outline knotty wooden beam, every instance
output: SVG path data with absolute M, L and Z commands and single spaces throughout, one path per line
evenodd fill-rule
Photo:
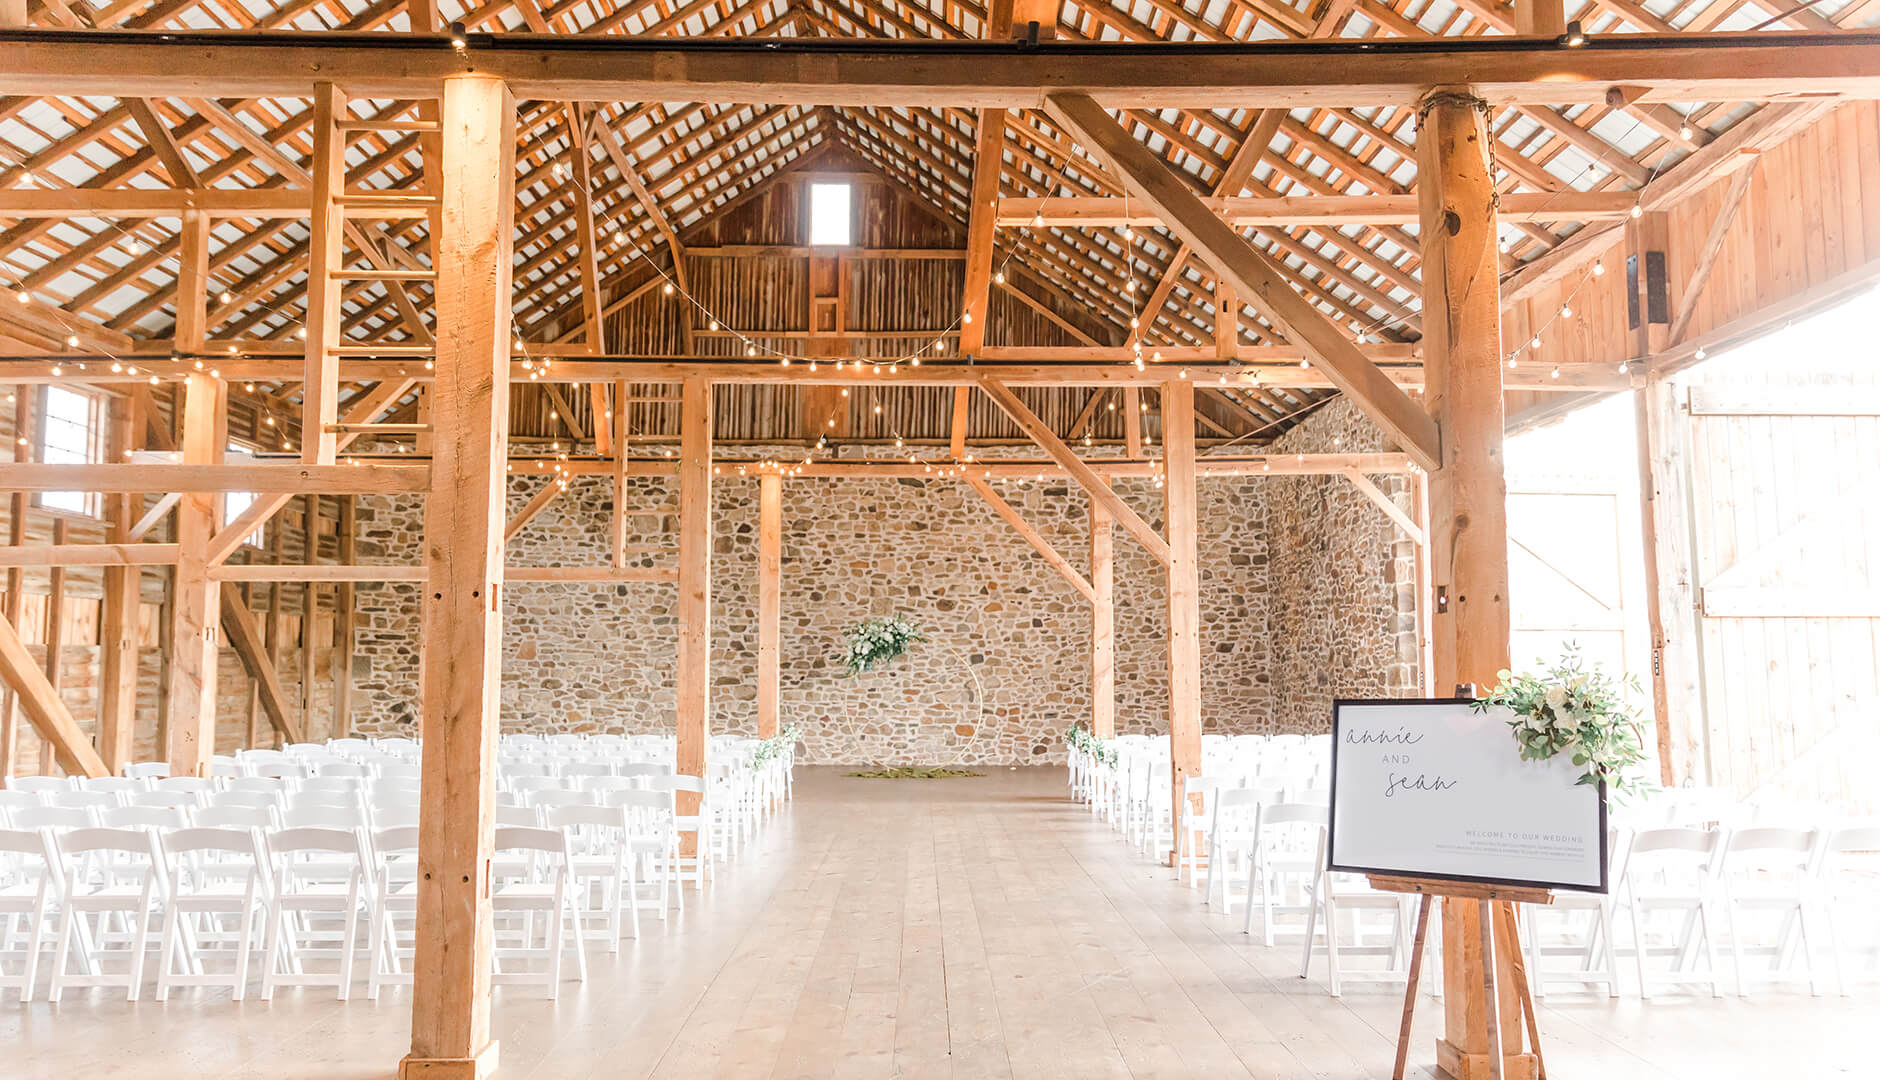
M 1047 111 L 1089 149 L 1121 174 L 1132 193 L 1153 205 L 1171 231 L 1208 260 L 1245 300 L 1260 309 L 1290 341 L 1300 346 L 1339 389 L 1353 398 L 1389 436 L 1427 468 L 1434 468 L 1441 452 L 1435 422 L 1382 372 L 1323 313 L 1293 289 L 1278 266 L 1213 213 L 1169 167 L 1107 114 L 1095 100 L 1083 94 L 1053 94 L 1047 98 Z
M 984 42 L 921 42 L 918 47 L 873 52 L 838 43 L 775 39 L 698 42 L 594 36 L 537 48 L 522 42 L 474 39 L 468 56 L 478 72 L 505 80 L 523 98 L 556 101 L 706 101 L 730 104 L 1035 108 L 1044 90 L 1074 86 L 1111 108 L 1291 108 L 1404 104 L 1466 72 L 1471 85 L 1490 104 L 1599 104 L 1614 85 L 1631 88 L 1631 103 L 1764 100 L 1806 94 L 1880 95 L 1880 33 L 1843 30 L 1826 33 L 1629 33 L 1617 48 L 1596 41 L 1567 55 L 1552 40 L 1512 40 L 1492 46 L 1437 38 L 1397 41 L 1329 39 L 1304 49 L 1294 42 L 1211 43 L 1202 51 L 1189 42 L 998 47 Z M 313 32 L 274 31 L 265 36 L 184 31 L 100 40 L 92 32 L 33 29 L 0 32 L 0 95 L 302 97 L 315 81 L 328 80 L 361 97 L 434 98 L 441 80 L 462 72 L 465 62 L 439 35 L 423 50 Z
M 1180 831 L 1183 780 L 1202 773 L 1200 692 L 1201 682 L 1197 499 L 1194 430 L 1194 387 L 1192 382 L 1178 381 L 1164 384 L 1161 394 L 1165 428 L 1164 445 L 1167 474 L 1164 485 L 1164 517 L 1169 547 L 1167 601 L 1169 704 L 1169 731 L 1176 830 Z
M 1230 224 L 1241 227 L 1270 226 L 1405 225 L 1418 223 L 1418 203 L 1415 194 L 1272 196 L 1224 196 L 1217 193 L 1202 202 Z M 1038 225 L 1077 228 L 1154 227 L 1162 223 L 1155 211 L 1137 200 L 1106 196 L 1001 198 L 996 220 L 1000 227 L 1011 228 Z M 1504 192 L 1500 209 L 1502 218 L 1511 221 L 1621 221 L 1637 201 L 1636 193 L 1626 191 Z
M 1697 261 L 1687 280 L 1682 283 L 1676 312 L 1665 335 L 1665 348 L 1673 348 L 1682 342 L 1688 332 L 1696 307 L 1724 245 L 1731 227 L 1755 177 L 1756 170 L 1753 163 L 1735 175 L 1707 235 Z
M 503 539 L 505 543 L 511 540 L 536 516 L 565 489 L 565 481 L 558 476 L 550 476 L 546 485 L 531 498 L 516 514 L 507 521 L 503 530 Z
M 1344 469 L 1343 473 L 1355 488 L 1396 523 L 1413 542 L 1421 545 L 1424 541 L 1424 533 L 1421 527 L 1386 494 L 1359 469 Z
M 134 758 L 141 570 L 115 566 L 104 569 L 99 631 L 100 652 L 97 743 L 104 765 L 115 775 Z M 140 444 L 144 422 L 137 398 L 110 401 L 110 437 L 106 444 L 116 457 Z M 107 500 L 112 515 L 106 536 L 117 545 L 132 545 L 133 517 L 143 501 L 141 496 L 126 494 Z
M 1029 437 L 1111 514 L 1141 544 L 1165 566 L 1169 558 L 1169 546 L 1162 536 L 1114 493 L 1091 466 L 1085 463 L 1006 386 L 994 380 L 985 380 L 980 384 Z
M 331 427 L 338 422 L 339 358 L 337 351 L 343 337 L 341 314 L 343 282 L 334 275 L 344 264 L 345 223 L 342 202 L 346 178 L 346 140 L 338 125 L 349 112 L 348 96 L 332 82 L 315 84 L 311 130 L 313 141 L 311 211 L 308 246 L 309 260 L 300 442 L 301 460 L 311 465 L 332 464 L 337 454 L 336 432 Z
M 1488 106 L 1464 93 L 1438 91 L 1428 97 L 1419 112 L 1418 183 L 1422 206 L 1423 312 L 1431 407 L 1443 429 L 1441 468 L 1431 471 L 1431 558 L 1435 590 L 1433 695 L 1448 696 L 1464 683 L 1491 690 L 1510 661 L 1506 495 L 1502 451 L 1504 424 L 1493 148 Z M 1445 899 L 1443 910 L 1445 1019 L 1437 1057 L 1459 1075 L 1489 1075 L 1503 1055 L 1524 1071 L 1534 1068 L 1524 1052 L 1518 1001 L 1513 1000 L 1505 955 L 1487 962 L 1478 946 L 1481 912 L 1475 902 Z M 1490 1001 L 1483 986 L 1488 962 L 1495 962 L 1502 993 Z
M 169 174 L 173 184 L 180 188 L 192 189 L 202 187 L 200 178 L 184 157 L 173 138 L 168 125 L 156 115 L 148 100 L 134 97 L 125 99 L 124 103 L 150 148 Z
M 757 738 L 775 737 L 779 729 L 781 581 L 782 479 L 776 471 L 765 471 L 759 478 L 758 632 L 756 714 Z
M 1092 590 L 1091 615 L 1091 682 L 1092 692 L 1091 731 L 1096 737 L 1104 739 L 1114 738 L 1115 697 L 1114 557 L 1111 517 L 1101 502 L 1091 499 L 1089 506 L 1089 579 Z
M 169 702 L 168 741 L 164 751 L 173 776 L 208 776 L 214 750 L 220 584 L 208 574 L 207 549 L 215 534 L 221 501 L 215 493 L 188 491 L 178 505 L 176 523 L 177 555 L 171 616 L 172 640 L 170 678 L 164 690 Z M 218 467 L 227 444 L 226 383 L 201 373 L 188 376 L 183 391 L 183 428 L 182 453 L 184 466 Z M 89 466 L 93 468 L 138 468 L 134 466 Z
M 436 242 L 438 338 L 432 416 L 435 431 L 432 488 L 426 512 L 422 785 L 426 801 L 421 817 L 411 1050 L 398 1069 L 401 1080 L 469 1080 L 494 1072 L 499 1051 L 489 1029 L 493 931 L 489 878 L 493 839 L 501 650 L 501 601 L 507 425 L 514 206 L 515 105 L 503 82 L 478 74 L 446 78 L 442 111 L 441 226 Z
M 178 544 L 55 544 L 0 548 L 0 567 L 53 567 L 86 566 L 122 567 L 171 565 L 177 561 Z
M 0 618 L 0 675 L 14 694 L 41 739 L 52 747 L 60 766 L 69 774 L 92 777 L 112 775 L 34 659 L 10 622 Z
M 974 473 L 969 469 L 962 477 L 989 505 L 1003 519 L 1024 539 L 1087 601 L 1096 602 L 1093 586 L 1040 534 L 1026 521 L 1020 513 L 998 494 L 982 476 Z
M 234 588 L 219 589 L 221 625 L 226 638 L 258 692 L 259 704 L 283 743 L 302 742 L 302 734 L 287 707 L 287 696 L 273 661 L 250 609 Z
M 708 775 L 710 727 L 711 479 L 712 390 L 708 381 L 695 377 L 682 384 L 681 433 L 678 479 L 679 521 L 678 640 L 675 661 L 677 746 L 676 772 L 700 778 Z M 710 859 L 703 826 L 700 831 L 680 836 L 682 856 Z M 679 791 L 676 806 L 680 817 L 699 814 L 700 795 Z
M 198 464 L 190 460 L 185 449 L 183 461 L 176 464 L 0 464 L 0 490 L 36 491 L 227 493 L 245 491 L 271 493 L 313 492 L 322 494 L 423 492 L 427 489 L 428 471 L 424 465 L 376 465 L 370 468 L 340 465 L 318 466 L 262 464 Z

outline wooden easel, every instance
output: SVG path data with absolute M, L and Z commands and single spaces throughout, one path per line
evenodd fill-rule
M 1497 937 L 1508 947 L 1510 968 L 1540 1080 L 1546 1079 L 1538 1032 L 1538 1022 L 1519 944 L 1514 907 L 1515 903 L 1551 904 L 1553 892 L 1542 888 L 1478 884 L 1399 876 L 1367 875 L 1371 887 L 1383 891 L 1420 894 L 1420 899 L 1392 1079 L 1402 1080 L 1407 1062 L 1411 1029 L 1431 911 L 1437 897 L 1472 900 L 1477 902 L 1490 1075 L 1493 1080 L 1503 1080 L 1503 1059 L 1496 975 Z

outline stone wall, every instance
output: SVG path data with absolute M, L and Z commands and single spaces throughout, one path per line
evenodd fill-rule
M 807 761 L 844 763 L 1018 763 L 1061 759 L 1060 732 L 1089 712 L 1088 606 L 974 491 L 954 480 L 786 480 L 783 491 L 781 714 L 804 725 Z M 506 587 L 502 706 L 508 730 L 672 731 L 676 587 L 670 584 L 572 585 L 516 583 Z M 1263 480 L 1204 479 L 1200 499 L 1204 719 L 1210 731 L 1250 731 L 1270 727 Z M 757 480 L 723 474 L 714 480 L 712 668 L 713 729 L 722 733 L 755 731 Z M 419 590 L 410 584 L 361 584 L 355 670 L 355 728 L 368 735 L 415 732 Z M 1166 718 L 1165 588 L 1159 566 L 1118 527 L 1116 533 L 1118 730 L 1160 731 Z M 602 565 L 607 559 L 611 479 L 580 476 L 511 541 L 509 559 L 515 565 Z M 1063 480 L 999 482 L 1001 493 L 1076 566 L 1086 562 L 1087 500 Z M 849 679 L 835 662 L 844 630 L 866 616 L 893 613 L 910 615 L 931 639 L 887 670 Z M 419 560 L 423 515 L 409 498 L 360 497 L 358 550 L 361 561 L 407 563 Z M 652 511 L 677 501 L 669 478 L 633 479 L 629 538 L 636 563 L 672 565 L 677 518 Z M 1161 523 L 1161 493 L 1147 480 L 1119 482 L 1119 492 L 1153 524 Z M 509 510 L 513 514 L 545 481 L 522 475 L 510 481 Z
M 1267 492 L 1269 544 L 1272 553 L 1270 627 L 1274 722 L 1280 731 L 1327 731 L 1332 700 L 1343 697 L 1415 696 L 1419 694 L 1415 584 L 1415 547 L 1389 517 L 1343 476 L 1296 476 L 1269 479 Z M 1376 426 L 1346 398 L 1339 397 L 1278 439 L 1272 450 L 1289 453 L 1355 453 L 1394 450 Z M 1410 476 L 1372 476 L 1373 481 L 1405 512 L 1413 510 Z

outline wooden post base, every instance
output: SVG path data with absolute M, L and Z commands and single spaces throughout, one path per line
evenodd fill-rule
M 419 1058 L 408 1055 L 399 1062 L 398 1080 L 485 1080 L 495 1074 L 498 1064 L 498 1041 L 491 1040 L 476 1055 L 466 1058 Z
M 1451 1080 L 1488 1080 L 1493 1074 L 1489 1054 L 1466 1054 L 1446 1039 L 1438 1038 L 1435 1045 L 1438 1074 Z M 1537 1080 L 1541 1076 L 1538 1057 L 1532 1053 L 1514 1053 L 1503 1056 L 1502 1080 Z

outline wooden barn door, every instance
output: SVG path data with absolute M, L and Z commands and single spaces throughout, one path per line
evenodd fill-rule
M 1755 383 L 1717 378 L 1700 367 L 1683 395 L 1689 418 L 1692 532 L 1705 707 L 1704 740 L 1709 780 L 1740 795 L 1850 802 L 1871 811 L 1876 806 L 1868 770 L 1880 734 L 1880 537 L 1880 386 L 1852 382 L 1845 376 L 1791 377 Z

